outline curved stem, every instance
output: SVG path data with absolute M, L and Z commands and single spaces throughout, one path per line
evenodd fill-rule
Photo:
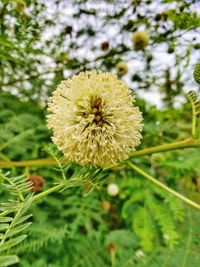
M 58 185 L 57 185 L 40 193 L 36 195 L 35 195 L 32 197 L 32 201 L 34 201 L 42 198 L 54 192 L 58 191 L 64 187 L 65 186 L 67 185 L 65 184 L 60 184 Z
M 75 186 L 73 187 L 81 185 L 81 182 L 80 182 L 75 179 L 70 181 L 63 180 L 63 182 L 44 191 L 38 194 L 33 196 L 31 200 L 32 201 L 34 201 L 42 198 L 54 192 L 58 191 L 63 188 L 69 188 Z
M 200 205 L 199 205 L 191 200 L 187 198 L 175 191 L 170 188 L 154 178 L 150 175 L 146 173 L 146 172 L 139 168 L 135 165 L 129 162 L 127 164 L 134 170 L 138 173 L 152 182 L 162 188 L 166 191 L 170 193 L 181 200 L 188 204 L 194 208 L 200 210 Z

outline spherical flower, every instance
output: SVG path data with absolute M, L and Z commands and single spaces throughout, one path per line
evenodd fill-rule
M 128 71 L 128 67 L 126 62 L 125 61 L 121 61 L 117 63 L 116 68 L 117 75 L 121 77 L 127 73 Z
M 200 62 L 196 64 L 194 70 L 194 74 L 193 75 L 196 82 L 200 84 Z
M 96 167 L 107 167 L 116 164 L 116 162 L 127 159 L 129 154 L 140 142 L 142 126 L 141 124 L 142 116 L 138 108 L 133 106 L 134 98 L 124 81 L 118 80 L 116 76 L 110 73 L 106 73 L 93 71 L 88 71 L 74 75 L 60 84 L 54 92 L 49 104 L 49 110 L 51 113 L 48 117 L 48 127 L 53 130 L 53 141 L 68 160 L 75 162 L 81 165 L 92 165 Z
M 138 50 L 142 50 L 148 45 L 149 41 L 149 36 L 147 32 L 143 31 L 136 31 L 133 36 L 132 39 L 133 44 L 135 49 Z
M 119 192 L 119 188 L 117 184 L 113 183 L 109 184 L 107 187 L 107 191 L 108 195 L 113 196 L 117 196 Z

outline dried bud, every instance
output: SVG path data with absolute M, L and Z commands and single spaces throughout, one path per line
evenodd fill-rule
M 67 26 L 65 29 L 65 33 L 71 35 L 73 30 L 73 27 L 71 26 Z
M 105 42 L 102 42 L 101 45 L 101 50 L 106 51 L 109 49 L 109 44 L 106 40 Z
M 30 175 L 28 178 L 28 180 L 32 182 L 32 187 L 31 191 L 33 192 L 37 192 L 41 190 L 43 186 L 45 181 L 43 177 L 38 175 L 32 174 L 34 175 Z

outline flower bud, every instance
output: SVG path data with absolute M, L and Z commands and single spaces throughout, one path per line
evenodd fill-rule
M 138 50 L 142 50 L 148 45 L 149 41 L 149 34 L 148 36 L 147 32 L 143 31 L 136 31 L 133 36 L 132 39 L 133 44 L 135 49 Z
M 125 61 L 121 61 L 117 63 L 116 68 L 117 75 L 121 77 L 125 75 L 128 71 L 128 67 L 126 62 Z
M 101 45 L 101 50 L 106 51 L 109 49 L 109 44 L 106 40 L 105 42 L 102 42 Z
M 111 206 L 110 202 L 106 201 L 103 201 L 101 205 L 103 210 L 108 211 L 110 210 Z

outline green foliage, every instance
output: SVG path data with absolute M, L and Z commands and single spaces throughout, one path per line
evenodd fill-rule
M 134 231 L 140 238 L 140 244 L 143 250 L 148 252 L 153 250 L 155 243 L 160 244 L 158 243 L 163 242 L 172 249 L 176 246 L 180 237 L 177 232 L 178 228 L 177 222 L 183 221 L 184 215 L 183 211 L 183 207 L 179 201 L 165 193 L 163 190 L 159 189 L 155 186 L 153 186 L 140 177 L 132 177 L 131 173 L 125 175 L 123 180 L 121 184 L 123 191 L 122 198 L 126 200 L 122 208 L 122 216 L 127 222 L 131 224 Z M 162 240 L 160 239 L 160 234 L 161 232 Z M 162 201 L 162 205 L 160 205 L 160 201 Z M 157 227 L 154 226 L 157 224 Z
M 30 215 L 25 215 L 25 213 L 30 206 L 32 199 L 32 195 L 28 195 L 25 199 L 23 196 L 23 191 L 27 192 L 31 186 L 23 176 L 21 176 L 14 178 L 9 178 L 1 173 L 1 177 L 5 182 L 2 183 L 13 196 L 14 194 L 14 198 L 6 202 L 1 204 L 0 210 L 2 211 L 0 214 L 0 253 L 4 255 L 0 255 L 0 266 L 8 266 L 14 263 L 18 262 L 18 258 L 14 255 L 7 255 L 13 248 L 24 240 L 27 236 L 26 234 L 22 234 L 22 232 L 32 224 L 26 221 L 32 216 Z
M 196 13 L 185 13 L 187 12 L 177 13 L 173 11 L 175 10 L 172 10 L 168 12 L 169 16 L 169 19 L 171 19 L 177 28 L 182 30 L 187 29 L 191 29 L 200 27 L 200 18 L 198 14 Z
M 35 101 L 29 102 L 20 102 L 16 97 L 1 93 L 0 101 L 0 122 L 1 120 L 0 129 L 0 156 L 3 160 L 5 156 L 6 157 L 13 160 L 18 160 L 27 158 L 37 158 L 46 154 L 42 150 L 42 144 L 45 144 L 49 137 L 49 134 L 44 123 L 44 112 Z

